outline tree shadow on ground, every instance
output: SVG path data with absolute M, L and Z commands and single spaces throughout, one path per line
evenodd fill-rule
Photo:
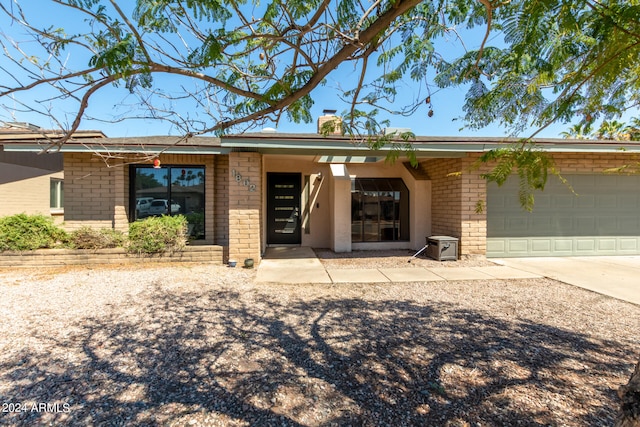
M 610 425 L 616 410 L 611 376 L 626 376 L 633 362 L 627 343 L 599 340 L 548 325 L 515 319 L 490 317 L 485 313 L 446 304 L 417 304 L 413 302 L 328 298 L 305 302 L 293 299 L 284 303 L 261 293 L 250 299 L 234 291 L 170 292 L 157 287 L 151 303 L 129 311 L 115 307 L 106 315 L 84 320 L 65 332 L 47 338 L 55 340 L 54 351 L 43 353 L 29 347 L 21 350 L 21 358 L 0 364 L 1 402 L 59 402 L 69 404 L 69 411 L 0 414 L 0 424 L 33 425 L 48 423 L 72 425 L 182 425 L 191 419 L 212 425 L 259 425 L 264 426 L 341 425 L 392 426 L 409 425 L 509 425 L 515 419 L 522 425 Z

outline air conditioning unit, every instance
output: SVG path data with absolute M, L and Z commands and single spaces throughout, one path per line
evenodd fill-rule
M 454 260 L 458 260 L 458 238 L 447 236 L 431 236 L 426 238 L 428 246 L 426 252 L 428 257 L 439 261 Z

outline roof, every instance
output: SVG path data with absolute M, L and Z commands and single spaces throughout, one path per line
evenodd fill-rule
M 38 128 L 37 126 L 26 124 L 16 124 L 12 125 L 10 124 L 0 128 L 0 143 L 16 141 L 26 141 L 35 142 L 40 141 L 50 143 L 64 136 L 64 132 L 57 130 L 49 130 Z M 72 139 L 85 139 L 106 138 L 106 136 L 102 131 L 94 130 L 80 130 L 73 133 Z
M 59 148 L 61 152 L 129 153 L 158 154 L 226 154 L 232 151 L 253 151 L 265 154 L 288 154 L 326 156 L 374 156 L 384 157 L 394 148 L 389 144 L 377 150 L 372 150 L 365 141 L 358 141 L 346 136 L 324 136 L 316 134 L 274 133 L 249 133 L 219 137 L 197 136 L 188 137 L 172 136 L 154 136 L 92 139 L 89 135 L 102 132 L 94 131 L 81 131 L 88 133 L 78 134 Z M 499 137 L 448 137 L 418 136 L 409 142 L 418 157 L 461 157 L 474 152 L 483 152 L 517 143 L 520 139 Z M 609 153 L 625 151 L 630 152 L 640 152 L 640 143 L 625 141 L 577 140 L 554 138 L 542 138 L 534 140 L 541 149 L 550 152 L 592 152 Z M 51 145 L 51 140 L 34 138 L 31 131 L 31 138 L 0 139 L 0 143 L 4 145 L 6 151 L 41 151 Z M 399 139 L 397 143 L 405 143 Z

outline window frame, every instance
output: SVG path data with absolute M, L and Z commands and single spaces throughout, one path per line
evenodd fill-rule
M 56 214 L 64 212 L 64 179 L 51 177 L 50 180 L 50 212 Z
M 402 242 L 410 241 L 410 191 L 402 178 L 394 177 L 356 177 L 352 179 L 351 202 L 352 206 L 351 219 L 351 237 L 352 243 L 369 243 Z M 372 225 L 377 229 L 374 230 L 369 229 Z
M 129 213 L 128 218 L 130 223 L 143 218 L 137 218 L 136 211 L 137 196 L 136 181 L 138 175 L 138 171 L 143 170 L 152 170 L 163 169 L 167 171 L 166 199 L 169 207 L 167 215 L 172 216 L 181 214 L 189 218 L 190 213 L 183 212 L 173 213 L 171 207 L 173 202 L 172 185 L 172 181 L 177 178 L 173 174 L 173 170 L 188 169 L 202 169 L 202 177 L 200 177 L 202 181 L 202 222 L 199 227 L 201 234 L 198 234 L 197 240 L 202 240 L 206 239 L 206 208 L 207 196 L 206 191 L 207 169 L 205 165 L 201 164 L 191 164 L 187 165 L 181 164 L 162 164 L 158 169 L 151 165 L 130 165 L 129 170 Z

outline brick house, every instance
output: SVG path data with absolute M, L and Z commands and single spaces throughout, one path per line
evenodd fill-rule
M 176 137 L 108 138 L 91 143 L 72 141 L 62 147 L 65 175 L 65 225 L 69 230 L 85 225 L 126 230 L 130 222 L 148 215 L 163 213 L 187 215 L 193 241 L 225 247 L 226 258 L 259 260 L 267 246 L 297 245 L 332 249 L 337 252 L 372 249 L 421 249 L 427 236 L 442 235 L 459 238 L 459 256 L 484 255 L 491 257 L 640 254 L 640 176 L 604 174 L 604 170 L 634 161 L 640 148 L 635 143 L 554 139 L 537 139 L 539 146 L 552 154 L 558 166 L 577 194 L 551 177 L 546 191 L 537 195 L 534 213 L 524 212 L 519 205 L 516 179 L 499 188 L 488 184 L 471 166 L 482 152 L 510 142 L 499 138 L 421 137 L 411 142 L 420 163 L 417 170 L 401 159 L 392 164 L 385 161 L 389 147 L 374 151 L 341 135 L 289 134 L 265 132 L 221 137 L 193 137 L 176 144 Z M 14 143 L 11 149 L 38 150 L 36 143 Z M 479 204 L 486 208 L 477 212 Z
M 22 213 L 50 215 L 58 222 L 62 222 L 64 211 L 64 184 L 63 157 L 62 153 L 54 152 L 42 153 L 18 151 L 20 144 L 46 144 L 47 139 L 54 140 L 60 137 L 60 133 L 50 130 L 45 130 L 29 123 L 4 123 L 0 128 L 0 216 Z M 79 141 L 106 137 L 101 131 L 79 131 L 74 134 L 74 139 Z M 4 150 L 5 145 L 12 151 Z

